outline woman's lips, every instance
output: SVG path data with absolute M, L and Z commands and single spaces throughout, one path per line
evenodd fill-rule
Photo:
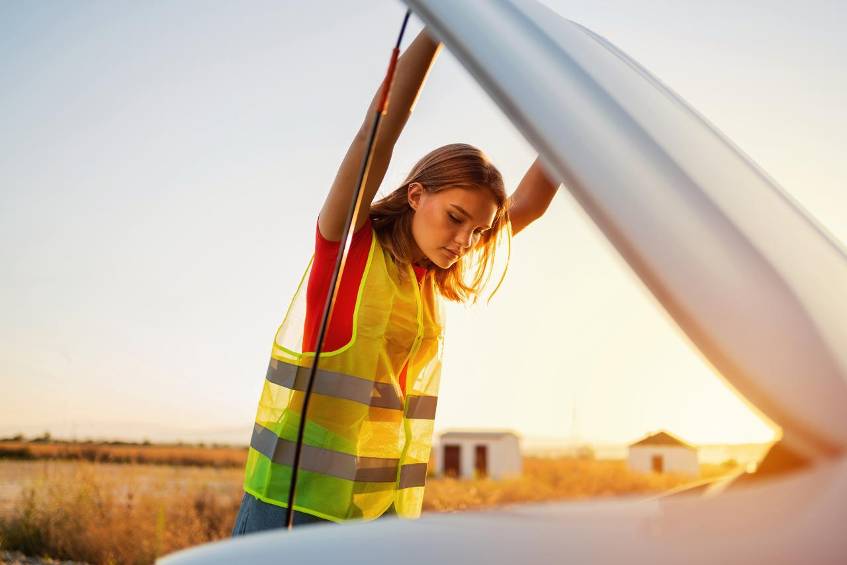
M 443 248 L 446 253 L 452 258 L 458 258 L 459 256 L 460 255 L 446 248 Z

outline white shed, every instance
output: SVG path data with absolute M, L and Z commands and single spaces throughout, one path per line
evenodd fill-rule
M 644 473 L 654 472 L 661 473 L 681 473 L 695 476 L 699 474 L 699 460 L 697 448 L 689 444 L 667 432 L 662 431 L 650 435 L 634 443 L 629 446 L 628 465 L 631 470 Z
M 519 436 L 512 431 L 486 431 L 452 430 L 441 434 L 436 457 L 437 475 L 469 479 L 487 477 L 498 479 L 514 476 L 519 476 L 522 472 L 522 461 Z

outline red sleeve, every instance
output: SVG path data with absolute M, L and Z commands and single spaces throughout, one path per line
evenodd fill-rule
M 340 285 L 332 317 L 328 326 L 322 352 L 328 352 L 341 348 L 349 342 L 352 336 L 353 316 L 360 283 L 363 276 L 373 236 L 370 217 L 363 226 L 354 233 L 345 268 L 342 274 Z M 320 327 L 320 322 L 333 271 L 342 242 L 335 242 L 325 239 L 316 224 L 316 236 L 314 258 L 307 285 L 307 308 L 304 327 L 303 342 L 303 351 L 314 351 Z

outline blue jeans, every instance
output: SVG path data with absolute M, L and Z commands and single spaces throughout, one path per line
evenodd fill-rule
M 284 528 L 287 510 L 288 509 L 261 501 L 249 493 L 245 492 L 238 512 L 232 532 L 233 537 L 246 534 L 278 528 Z M 299 525 L 323 523 L 330 524 L 335 522 L 294 510 L 293 520 L 295 529 Z M 392 507 L 380 517 L 387 517 L 396 515 Z

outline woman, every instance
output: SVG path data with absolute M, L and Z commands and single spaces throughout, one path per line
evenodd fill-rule
M 386 113 L 381 120 L 362 200 L 363 213 L 359 214 L 321 355 L 307 414 L 293 509 L 295 524 L 371 519 L 393 514 L 412 519 L 420 515 L 437 399 L 443 334 L 440 298 L 458 301 L 475 300 L 490 274 L 499 235 L 516 234 L 545 212 L 556 191 L 536 159 L 513 194 L 507 198 L 500 173 L 481 151 L 467 144 L 448 144 L 425 155 L 398 188 L 377 202 L 371 203 L 385 174 L 394 147 L 440 47 L 423 30 L 399 59 Z M 361 129 L 348 150 L 317 219 L 315 253 L 276 336 L 256 418 L 244 483 L 245 493 L 232 535 L 283 527 L 295 444 L 302 408 L 305 379 L 312 364 L 321 315 L 372 122 L 383 86 L 376 92 Z

